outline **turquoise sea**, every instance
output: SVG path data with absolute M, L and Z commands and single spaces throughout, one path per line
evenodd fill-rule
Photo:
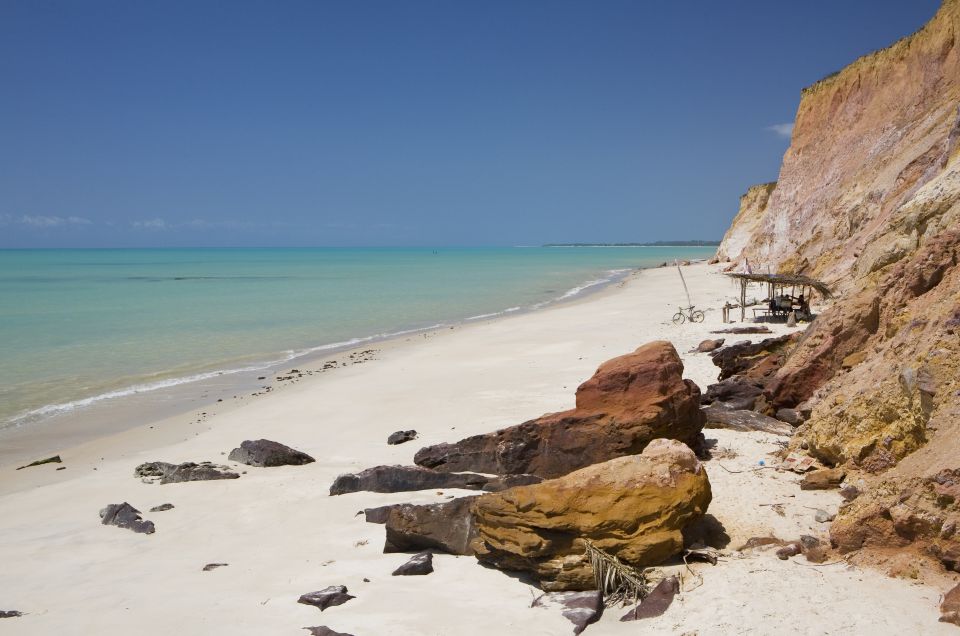
M 284 363 L 311 352 L 333 349 L 393 334 L 543 307 L 587 292 L 622 277 L 629 269 L 652 266 L 674 258 L 707 258 L 715 248 L 641 247 L 516 248 L 383 248 L 0 250 L 0 428 L 25 425 L 95 403 L 224 374 L 240 373 Z

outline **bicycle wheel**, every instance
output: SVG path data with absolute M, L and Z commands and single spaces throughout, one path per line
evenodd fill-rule
M 682 311 L 678 311 L 673 317 L 672 319 L 674 324 L 682 324 L 685 320 L 685 316 Z
M 703 322 L 705 317 L 704 312 L 699 310 L 697 310 L 692 312 L 690 318 L 692 322 L 697 323 Z

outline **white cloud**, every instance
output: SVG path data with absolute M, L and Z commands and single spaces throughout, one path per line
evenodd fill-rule
M 57 227 L 87 225 L 91 225 L 92 221 L 83 217 L 73 216 L 63 217 L 59 216 L 39 215 L 27 215 L 15 216 L 8 214 L 0 215 L 0 225 L 6 225 L 15 224 L 37 229 L 43 229 Z
M 767 127 L 766 130 L 771 131 L 779 136 L 790 139 L 794 126 L 793 122 L 789 123 L 784 123 L 772 125 Z
M 131 222 L 131 227 L 138 229 L 143 229 L 156 231 L 161 230 L 165 230 L 170 227 L 163 218 L 156 217 L 152 219 L 135 221 Z

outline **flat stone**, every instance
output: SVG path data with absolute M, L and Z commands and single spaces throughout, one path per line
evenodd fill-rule
M 136 466 L 135 475 L 149 482 L 158 480 L 160 484 L 228 479 L 237 479 L 241 475 L 231 471 L 228 467 L 207 462 L 196 463 L 188 462 L 177 464 L 162 462 L 149 462 Z
M 389 435 L 387 441 L 388 445 L 395 445 L 404 443 L 415 439 L 418 435 L 417 430 L 412 430 L 401 431 L 397 431 Z
M 275 441 L 261 439 L 257 440 L 244 440 L 239 447 L 232 450 L 228 456 L 229 460 L 257 467 L 274 467 L 286 465 L 302 465 L 314 462 L 314 458 L 307 454 Z
M 338 476 L 330 488 L 329 494 L 333 496 L 362 491 L 386 493 L 452 488 L 480 490 L 494 478 L 474 473 L 453 473 L 441 472 L 422 467 L 393 465 L 394 466 L 378 466 L 353 474 L 345 474 Z
M 326 587 L 322 590 L 305 594 L 299 597 L 298 603 L 309 605 L 317 607 L 322 611 L 330 607 L 341 605 L 356 597 L 349 594 L 346 586 L 340 585 Z
M 554 608 L 560 609 L 562 616 L 573 623 L 573 634 L 577 635 L 583 632 L 587 626 L 599 620 L 604 610 L 602 593 L 595 591 L 569 592 L 554 592 L 543 594 L 534 600 L 532 607 L 549 609 Z
M 645 599 L 620 618 L 621 622 L 638 620 L 660 616 L 667 610 L 680 590 L 679 579 L 674 575 L 661 580 Z
M 0 611 L 0 618 L 8 618 L 19 617 L 24 616 L 22 612 L 14 610 L 8 610 L 4 611 Z
M 745 432 L 754 431 L 759 431 L 781 436 L 793 436 L 794 428 L 789 424 L 753 411 L 729 409 L 718 405 L 713 405 L 701 408 L 706 417 L 705 428 L 716 428 L 727 429 Z
M 311 636 L 353 636 L 352 634 L 335 631 L 325 626 L 317 626 L 315 627 L 305 627 L 302 629 L 308 630 Z
M 210 571 L 222 567 L 228 566 L 228 563 L 209 563 L 202 567 L 202 571 Z
M 405 563 L 396 569 L 391 575 L 395 576 L 427 575 L 434 571 L 433 564 L 433 553 L 426 551 L 417 554 L 412 557 Z
M 50 463 L 63 463 L 59 455 L 35 461 L 30 463 L 19 467 L 15 470 L 21 470 L 25 468 L 33 467 L 42 465 Z
M 171 503 L 165 503 L 160 505 L 150 508 L 149 512 L 156 512 L 167 511 L 176 507 Z
M 125 502 L 120 504 L 111 504 L 100 511 L 100 515 L 103 525 L 112 525 L 130 530 L 137 533 L 150 534 L 155 532 L 153 521 L 143 520 L 139 511 L 133 507 L 128 503 Z

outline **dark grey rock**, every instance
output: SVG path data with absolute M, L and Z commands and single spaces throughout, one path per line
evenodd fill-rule
M 711 405 L 701 409 L 706 416 L 705 428 L 721 428 L 742 431 L 759 431 L 788 437 L 793 435 L 794 430 L 791 425 L 753 411 L 729 409 L 719 405 Z
M 402 504 L 391 510 L 386 523 L 386 536 L 384 552 L 409 552 L 433 549 L 452 554 L 469 555 L 475 554 L 472 544 L 477 535 L 471 508 L 477 496 L 457 498 L 445 503 L 424 505 Z
M 426 551 L 417 554 L 412 557 L 405 563 L 396 569 L 391 575 L 395 576 L 426 575 L 434 572 L 433 563 L 433 553 Z
M 825 523 L 833 521 L 835 517 L 835 515 L 821 509 L 817 509 L 815 512 L 815 520 L 819 523 Z
M 287 465 L 303 465 L 316 461 L 311 456 L 280 443 L 264 439 L 257 440 L 244 440 L 239 447 L 232 450 L 228 456 L 229 460 L 257 467 L 273 467 Z
M 22 612 L 14 610 L 9 610 L 5 611 L 0 611 L 0 618 L 8 618 L 19 617 L 24 616 Z
M 452 488 L 479 490 L 495 478 L 475 473 L 445 473 L 422 467 L 393 465 L 372 467 L 356 474 L 345 474 L 338 476 L 330 488 L 330 496 L 362 491 L 367 491 L 385 493 Z
M 220 567 L 224 567 L 230 565 L 227 563 L 207 563 L 202 569 L 202 571 L 210 571 L 216 569 Z
M 582 591 L 580 592 L 553 592 L 544 594 L 536 598 L 532 603 L 532 607 L 543 608 L 559 608 L 562 615 L 573 623 L 573 634 L 577 635 L 584 631 L 587 626 L 599 620 L 603 612 L 604 607 L 602 595 L 599 591 Z
M 761 381 L 736 375 L 709 386 L 701 399 L 701 403 L 705 405 L 718 404 L 737 410 L 752 410 L 755 406 L 757 400 L 763 393 L 763 385 Z
M 325 626 L 317 626 L 315 627 L 305 627 L 302 629 L 308 630 L 311 636 L 354 636 L 351 634 L 335 631 Z
M 137 466 L 135 470 L 135 476 L 140 477 L 147 481 L 154 481 L 159 480 L 160 484 L 196 481 L 201 481 L 239 478 L 239 474 L 231 471 L 228 467 L 207 462 L 196 463 L 188 462 L 177 464 L 162 462 L 149 462 Z
M 38 460 L 17 468 L 16 470 L 20 470 L 26 468 L 38 466 L 50 463 L 63 463 L 59 455 L 58 455 L 40 460 Z
M 170 503 L 165 503 L 151 508 L 149 512 L 155 512 L 166 511 L 174 508 L 175 506 Z
M 661 580 L 645 599 L 620 618 L 621 622 L 638 620 L 660 616 L 667 610 L 680 590 L 679 579 L 674 575 Z
M 99 512 L 103 525 L 113 525 L 122 528 L 129 529 L 138 533 L 151 534 L 155 532 L 153 521 L 143 520 L 139 511 L 129 504 L 125 502 L 120 504 L 110 504 Z
M 317 607 L 322 611 L 330 607 L 340 605 L 356 597 L 348 594 L 347 586 L 337 585 L 327 587 L 322 590 L 305 594 L 298 599 L 298 603 L 309 605 Z
M 395 445 L 404 443 L 415 439 L 418 435 L 417 430 L 408 430 L 404 431 L 397 431 L 389 435 L 387 441 L 388 445 Z
M 800 412 L 795 409 L 781 408 L 776 411 L 775 417 L 779 420 L 788 423 L 795 427 L 804 423 L 804 417 Z
M 391 510 L 400 506 L 402 504 L 393 504 L 372 508 L 364 509 L 365 521 L 369 523 L 381 524 L 385 524 Z

